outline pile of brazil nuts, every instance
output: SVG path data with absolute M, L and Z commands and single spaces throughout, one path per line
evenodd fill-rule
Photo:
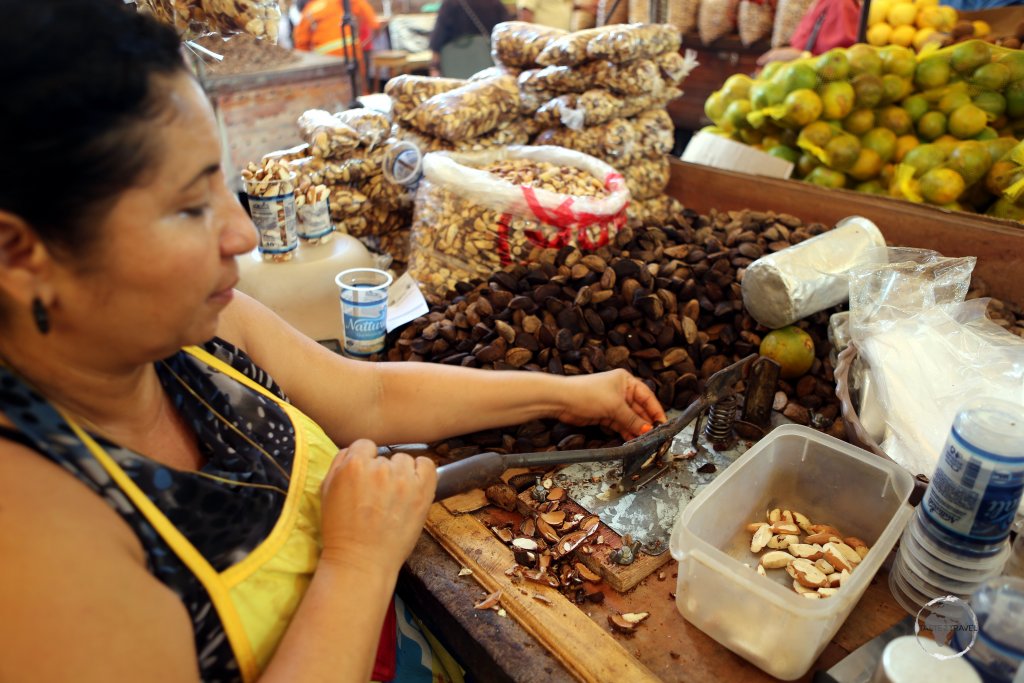
M 528 265 L 514 265 L 483 280 L 460 282 L 446 298 L 429 297 L 432 310 L 406 327 L 391 343 L 387 360 L 414 360 L 503 370 L 518 369 L 575 375 L 624 367 L 651 387 L 666 408 L 684 408 L 698 396 L 708 376 L 758 349 L 765 329 L 743 310 L 740 285 L 745 267 L 761 256 L 787 247 L 825 231 L 823 224 L 806 225 L 794 216 L 752 211 L 716 212 L 704 217 L 686 209 L 662 228 L 622 228 L 611 243 L 589 254 L 573 248 L 535 250 Z M 815 342 L 817 358 L 809 373 L 795 382 L 781 381 L 775 408 L 791 420 L 841 436 L 846 433 L 835 396 L 827 326 L 830 310 L 800 321 Z M 462 457 L 475 447 L 532 450 L 555 447 L 573 432 L 559 432 L 560 439 L 534 432 L 524 438 L 519 428 L 478 441 L 471 436 L 448 443 Z

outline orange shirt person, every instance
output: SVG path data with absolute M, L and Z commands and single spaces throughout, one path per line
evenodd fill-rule
M 302 10 L 301 18 L 293 33 L 293 41 L 296 49 L 341 57 L 345 55 L 346 41 L 351 41 L 351 36 L 341 37 L 341 25 L 343 14 L 342 0 L 310 0 Z M 352 17 L 358 31 L 358 41 L 355 45 L 354 55 L 359 66 L 359 73 L 363 74 L 363 53 L 371 48 L 374 34 L 379 27 L 378 18 L 367 0 L 350 0 Z

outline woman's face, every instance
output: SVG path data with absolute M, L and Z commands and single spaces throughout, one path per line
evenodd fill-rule
M 55 333 L 64 333 L 77 344 L 90 345 L 94 353 L 117 353 L 124 362 L 147 362 L 170 354 L 184 345 L 202 343 L 215 335 L 219 315 L 231 300 L 238 273 L 235 256 L 251 251 L 258 241 L 255 229 L 233 193 L 227 188 L 220 164 L 220 145 L 214 116 L 200 87 L 184 73 L 160 79 L 168 91 L 166 112 L 149 123 L 154 158 L 142 184 L 123 193 L 98 229 L 99 238 L 86 263 L 71 263 L 55 269 L 55 300 L 51 312 Z

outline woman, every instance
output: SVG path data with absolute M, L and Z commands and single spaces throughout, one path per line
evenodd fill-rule
M 490 52 L 490 35 L 495 25 L 509 19 L 508 12 L 501 0 L 442 0 L 430 37 L 429 48 L 432 53 L 430 75 L 458 78 L 467 78 L 478 71 L 494 65 Z
M 398 571 L 420 532 L 437 480 L 431 461 L 402 454 L 378 459 L 375 444 L 431 440 L 540 417 L 556 417 L 574 424 L 603 423 L 630 438 L 665 414 L 646 387 L 623 371 L 570 379 L 531 373 L 488 372 L 423 364 L 377 364 L 348 361 L 307 340 L 258 303 L 232 290 L 238 278 L 235 257 L 255 247 L 255 230 L 225 184 L 215 120 L 202 91 L 184 68 L 175 34 L 111 0 L 66 0 L 43 3 L 0 0 L 13 45 L 4 66 L 8 88 L 0 133 L 8 164 L 0 194 L 0 632 L 0 681 L 368 680 Z

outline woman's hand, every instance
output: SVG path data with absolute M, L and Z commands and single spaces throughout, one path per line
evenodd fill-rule
M 404 453 L 398 453 L 390 458 L 378 457 L 376 445 L 369 440 L 361 439 L 340 451 L 322 485 L 323 552 L 320 561 L 362 567 L 375 571 L 397 571 L 414 546 L 421 532 L 427 511 L 433 500 L 437 480 L 435 466 L 427 457 L 414 458 Z
M 567 400 L 568 405 L 555 417 L 566 423 L 576 425 L 600 424 L 616 431 L 627 441 L 647 431 L 653 423 L 666 421 L 666 415 L 657 398 L 645 384 L 625 370 L 617 369 L 612 371 L 566 378 L 568 387 Z

